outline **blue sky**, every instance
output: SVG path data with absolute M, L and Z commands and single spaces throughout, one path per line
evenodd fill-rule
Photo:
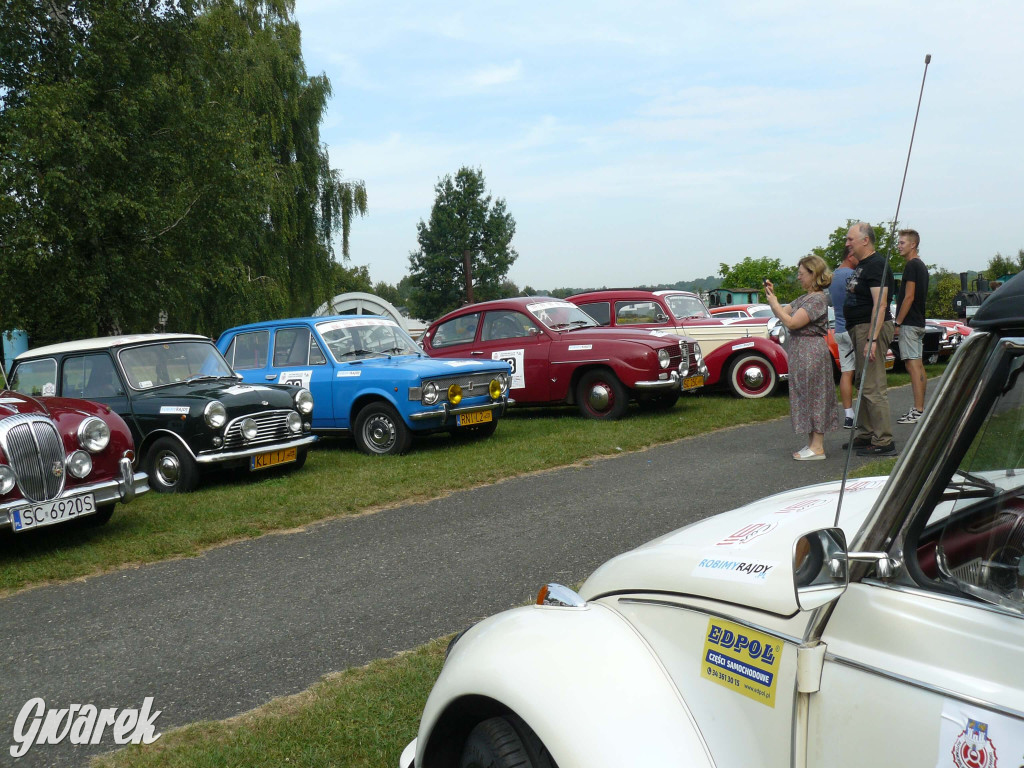
M 920 230 L 924 260 L 954 271 L 983 268 L 997 251 L 1012 256 L 1023 246 L 1021 188 L 1024 183 L 1024 68 L 1020 56 L 1024 3 L 1014 2 L 695 2 L 354 2 L 295 0 L 307 71 L 328 76 L 334 91 L 321 132 L 335 169 L 366 182 L 370 214 L 353 222 L 351 263 L 368 266 L 372 279 L 395 283 L 406 274 L 419 220 L 428 219 L 438 180 L 466 165 L 483 169 L 491 195 L 504 199 L 517 224 L 512 281 L 535 288 L 617 286 L 674 282 L 717 274 L 720 263 L 767 256 L 791 265 L 848 218 L 887 222 L 896 209 L 927 52 L 932 55 L 900 215 L 901 223 Z

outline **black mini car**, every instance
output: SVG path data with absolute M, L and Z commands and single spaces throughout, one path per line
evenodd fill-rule
M 150 487 L 159 492 L 184 492 L 195 488 L 203 468 L 245 466 L 254 471 L 285 465 L 301 468 L 314 437 L 311 433 L 312 396 L 307 389 L 285 385 L 243 385 L 209 338 L 196 335 L 172 334 L 150 334 L 89 339 L 36 348 L 16 357 L 11 378 L 12 389 L 30 396 L 56 396 L 82 398 L 104 404 L 123 418 L 131 430 L 141 466 L 148 475 Z

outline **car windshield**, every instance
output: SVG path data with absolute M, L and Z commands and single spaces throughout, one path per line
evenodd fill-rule
M 141 390 L 183 382 L 234 377 L 232 370 L 212 342 L 200 340 L 182 340 L 157 343 L 123 349 L 118 354 L 118 359 L 130 386 L 134 389 Z
M 758 307 L 749 309 L 750 315 L 755 318 L 773 318 L 774 314 L 769 307 Z
M 348 362 L 369 357 L 388 356 L 417 355 L 422 352 L 418 346 L 404 330 L 393 321 L 385 318 L 355 317 L 351 319 L 337 319 L 318 323 L 316 327 L 326 344 L 331 355 L 336 362 Z
M 680 295 L 680 294 L 675 295 L 669 294 L 664 297 L 670 309 L 675 317 L 679 319 L 694 317 L 710 317 L 710 314 L 701 299 L 695 296 Z
M 572 330 L 587 327 L 599 327 L 594 319 L 580 308 L 568 302 L 554 300 L 528 304 L 527 309 L 536 319 L 552 330 Z

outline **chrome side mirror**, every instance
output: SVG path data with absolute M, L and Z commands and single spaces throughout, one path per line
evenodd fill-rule
M 797 602 L 801 610 L 811 610 L 833 601 L 842 595 L 848 586 L 849 574 L 845 535 L 841 528 L 827 528 L 805 534 L 794 543 L 793 554 L 793 573 Z

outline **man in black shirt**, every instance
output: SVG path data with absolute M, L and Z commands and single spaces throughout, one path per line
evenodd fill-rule
M 901 358 L 911 379 L 914 403 L 910 410 L 898 419 L 899 424 L 915 424 L 923 414 L 927 380 L 922 357 L 925 326 L 925 306 L 928 289 L 929 273 L 918 253 L 920 237 L 915 230 L 908 229 L 899 231 L 898 250 L 906 261 L 901 282 L 894 325 L 899 329 L 899 344 Z
M 892 435 L 890 408 L 887 395 L 885 362 L 886 352 L 894 336 L 893 319 L 889 310 L 889 300 L 894 292 L 894 279 L 887 261 L 875 251 L 875 233 L 871 225 L 859 221 L 849 229 L 846 238 L 846 248 L 859 262 L 848 282 L 844 312 L 847 328 L 854 343 L 857 370 L 861 371 L 862 405 L 853 442 L 860 456 L 884 456 L 896 453 Z

